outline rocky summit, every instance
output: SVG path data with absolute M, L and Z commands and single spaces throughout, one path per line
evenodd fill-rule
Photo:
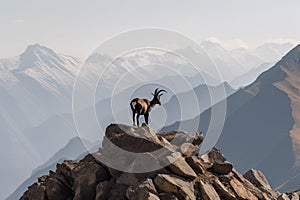
M 243 175 L 236 171 L 233 166 L 218 149 L 214 148 L 202 155 L 197 155 L 197 150 L 204 138 L 202 134 L 177 131 L 162 133 L 157 133 L 146 126 L 136 127 L 117 124 L 111 124 L 107 129 L 100 149 L 96 152 L 86 155 L 81 161 L 67 160 L 57 165 L 55 172 L 49 170 L 49 174 L 41 177 L 22 195 L 21 200 L 107 200 L 127 199 L 132 200 L 157 200 L 161 199 L 170 200 L 194 200 L 198 199 L 209 200 L 232 200 L 236 199 L 249 200 L 295 200 L 299 199 L 297 192 L 282 194 L 273 190 L 262 172 L 252 169 Z

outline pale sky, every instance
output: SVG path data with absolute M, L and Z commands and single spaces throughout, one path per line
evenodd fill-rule
M 227 41 L 228 45 L 240 43 L 245 46 L 253 47 L 266 41 L 274 41 L 283 40 L 300 41 L 300 28 L 299 24 L 300 14 L 300 0 L 198 0 L 190 0 L 186 1 L 180 0 L 99 0 L 53 0 L 49 1 L 37 0 L 29 0 L 23 1 L 11 0 L 7 1 L 1 0 L 0 7 L 0 58 L 16 56 L 23 52 L 29 44 L 39 43 L 62 53 L 84 58 L 102 42 L 106 39 L 121 32 L 144 27 L 158 27 L 170 29 L 180 32 L 199 42 L 209 37 L 215 37 L 222 41 Z

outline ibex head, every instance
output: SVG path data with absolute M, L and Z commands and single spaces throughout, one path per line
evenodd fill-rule
M 154 104 L 162 105 L 161 104 L 160 98 L 164 93 L 162 92 L 166 92 L 167 94 L 167 91 L 162 89 L 163 90 L 157 90 L 160 88 L 156 88 L 154 92 L 153 94 L 152 92 L 153 97 L 152 101 L 154 106 Z

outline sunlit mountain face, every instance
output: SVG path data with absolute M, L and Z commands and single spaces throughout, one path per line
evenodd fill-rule
M 227 109 L 225 124 L 217 145 L 236 165 L 239 170 L 244 171 L 248 168 L 257 168 L 263 171 L 269 179 L 273 187 L 283 191 L 292 191 L 298 188 L 300 168 L 299 165 L 299 134 L 299 107 L 300 81 L 299 83 L 300 67 L 300 46 L 297 46 L 272 67 L 268 70 L 260 75 L 254 82 L 246 87 L 239 90 L 226 99 Z M 207 131 L 211 114 L 211 107 L 195 119 L 182 122 L 188 124 L 192 123 L 200 118 L 199 131 Z M 165 128 L 165 130 L 171 129 L 179 125 L 176 123 L 171 126 Z

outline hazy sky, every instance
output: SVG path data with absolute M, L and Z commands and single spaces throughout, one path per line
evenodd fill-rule
M 300 0 L 294 0 L 191 0 L 187 1 L 179 0 L 108 0 L 104 1 L 94 0 L 81 1 L 77 0 L 53 0 L 49 1 L 37 0 L 29 0 L 23 1 L 11 0 L 7 1 L 1 0 L 0 7 L 0 58 L 9 57 L 17 55 L 24 51 L 27 45 L 34 43 L 39 43 L 60 52 L 81 57 L 85 57 L 99 44 L 106 39 L 126 30 L 143 27 L 158 27 L 176 30 L 190 37 L 199 42 L 209 37 L 215 37 L 232 42 L 227 45 L 238 43 L 240 39 L 251 47 L 263 42 L 282 39 L 287 39 L 300 42 L 300 28 L 299 24 L 300 14 Z

